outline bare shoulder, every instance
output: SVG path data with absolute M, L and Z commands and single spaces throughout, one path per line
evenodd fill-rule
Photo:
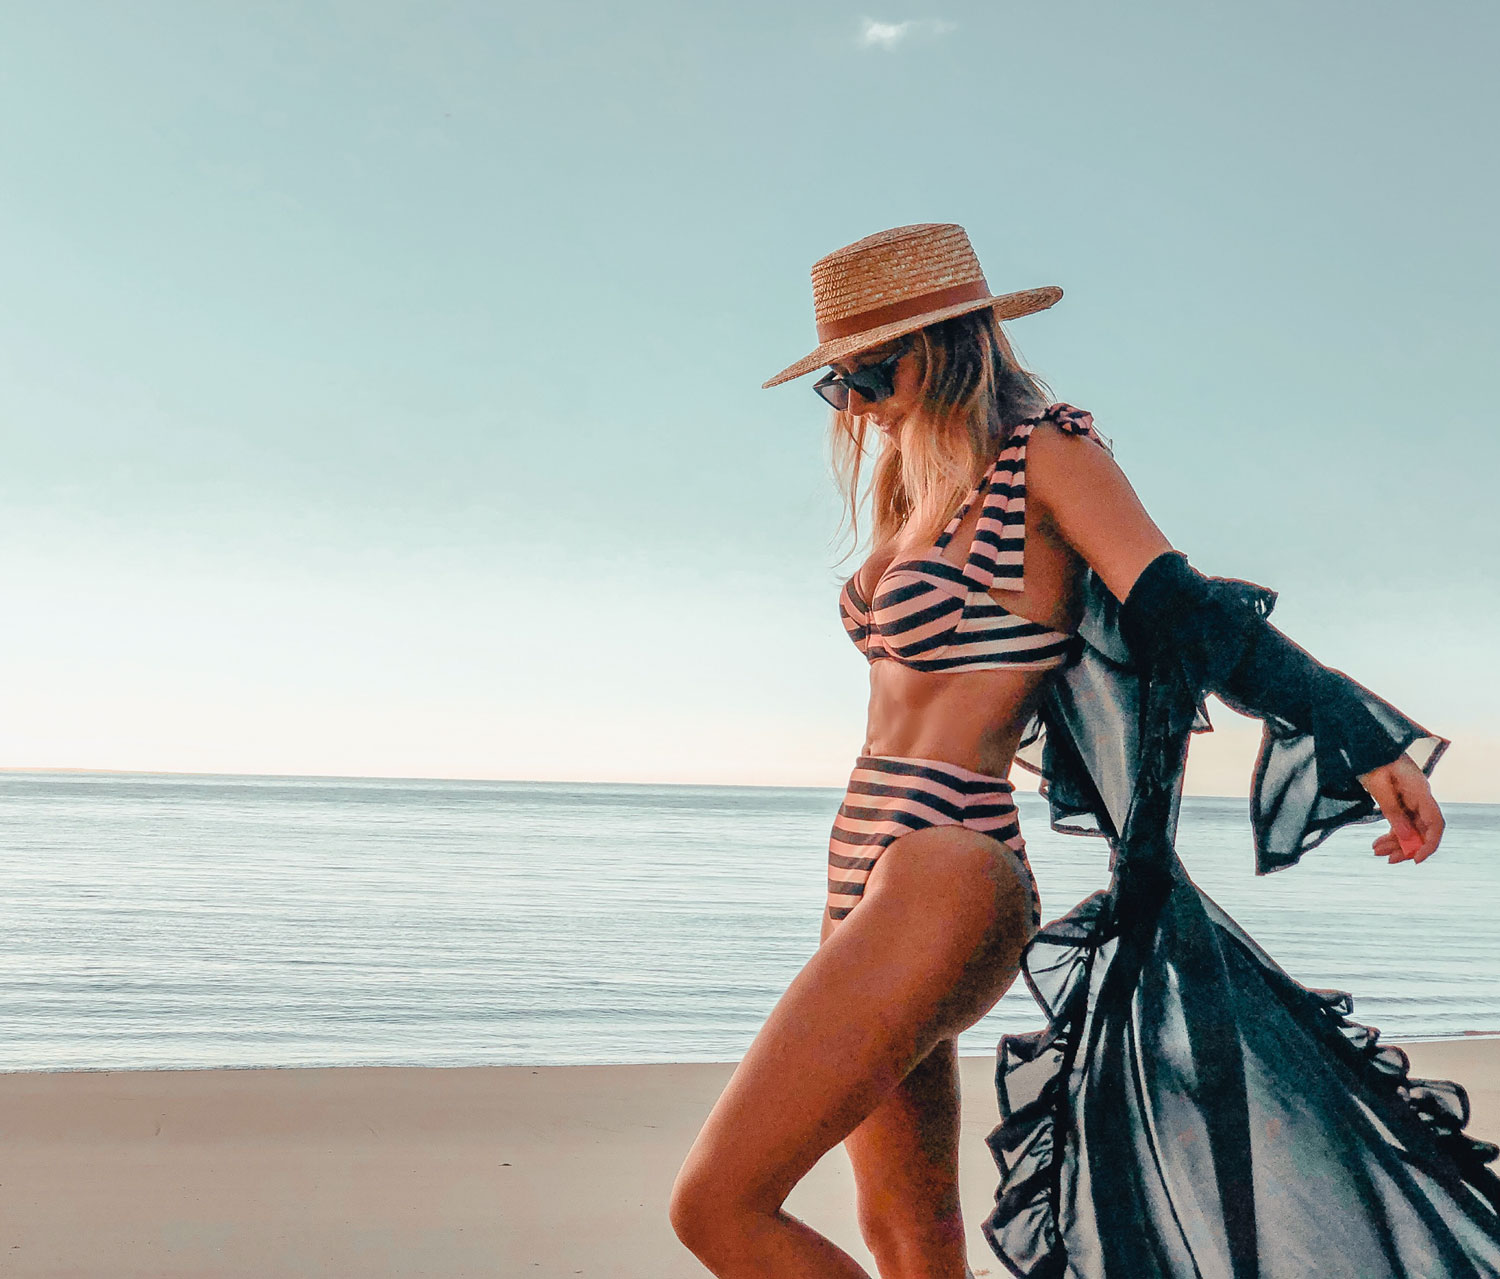
M 1095 459 L 1102 459 L 1113 463 L 1112 451 L 1096 437 L 1082 430 L 1071 430 L 1050 419 L 1041 419 L 1032 426 L 1028 443 L 1028 471 L 1034 470 L 1039 463 L 1045 470 L 1054 471 L 1078 464 L 1086 466 Z
M 1027 500 L 1047 512 L 1057 509 L 1064 513 L 1092 493 L 1102 497 L 1127 491 L 1134 496 L 1130 483 L 1106 446 L 1086 433 L 1070 431 L 1051 421 L 1044 420 L 1033 426 L 1027 446 Z
M 1130 482 L 1107 448 L 1087 434 L 1071 432 L 1047 420 L 1033 427 L 1027 450 L 1027 502 L 1038 507 L 1040 516 L 1097 571 L 1111 592 L 1122 599 L 1146 564 L 1172 546 L 1148 514 Z

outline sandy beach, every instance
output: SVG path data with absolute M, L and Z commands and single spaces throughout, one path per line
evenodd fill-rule
M 664 1203 L 682 1156 L 733 1068 L 728 1064 L 445 1069 L 370 1068 L 0 1074 L 0 1275 L 64 1277 L 211 1276 L 505 1276 L 682 1279 L 706 1274 L 670 1233 Z M 963 1191 L 975 1275 L 1003 1275 L 978 1229 L 993 1203 L 996 1173 L 983 1139 L 997 1121 L 991 1057 L 964 1058 Z M 1459 1079 L 1471 1092 L 1474 1134 L 1500 1138 L 1500 1039 L 1405 1044 L 1417 1075 Z M 841 1147 L 829 1153 L 795 1191 L 787 1208 L 833 1238 L 875 1272 L 854 1223 L 852 1177 Z

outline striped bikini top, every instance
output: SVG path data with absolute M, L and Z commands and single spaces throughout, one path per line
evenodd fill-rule
M 870 661 L 888 657 L 912 669 L 926 671 L 1058 667 L 1068 660 L 1075 638 L 1010 612 L 992 599 L 991 588 L 1020 591 L 1024 584 L 1026 443 L 1036 423 L 1047 419 L 1071 434 L 1085 435 L 1106 448 L 1088 412 L 1063 403 L 1052 404 L 1042 414 L 1015 425 L 1006 445 L 926 555 L 916 559 L 895 561 L 882 574 L 868 603 L 858 593 L 857 574 L 846 582 L 840 596 L 840 613 L 849 636 Z M 983 501 L 968 559 L 962 566 L 949 563 L 941 554 L 976 499 Z

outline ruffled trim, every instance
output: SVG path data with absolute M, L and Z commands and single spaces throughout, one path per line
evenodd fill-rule
M 985 1138 L 1001 1174 L 994 1211 L 980 1226 L 993 1251 L 1016 1279 L 1062 1279 L 1068 1272 L 1068 1253 L 1062 1233 L 1062 1178 L 1070 1136 L 1074 1066 L 1087 1019 L 1093 970 L 1101 948 L 1117 937 L 1111 893 L 1099 891 L 1035 934 L 1022 957 L 1022 973 L 1048 1023 L 1040 1030 L 1001 1038 L 996 1078 L 1001 1123 Z M 1500 1178 L 1487 1166 L 1500 1156 L 1500 1147 L 1464 1132 L 1472 1115 L 1467 1091 L 1457 1081 L 1411 1077 L 1409 1058 L 1401 1048 L 1379 1042 L 1380 1030 L 1352 1020 L 1353 997 L 1346 991 L 1306 988 L 1284 973 L 1250 944 L 1251 955 L 1268 969 L 1268 986 L 1286 1002 L 1301 1005 L 1304 1024 L 1314 1024 L 1335 1053 L 1375 1094 L 1409 1111 L 1466 1183 L 1500 1213 Z M 1230 929 L 1225 938 L 1243 945 Z
M 1455 1164 L 1462 1176 L 1500 1212 L 1500 1180 L 1488 1166 L 1500 1156 L 1500 1146 L 1464 1132 L 1472 1116 L 1467 1090 L 1456 1081 L 1412 1077 L 1408 1055 L 1396 1045 L 1379 1043 L 1380 1030 L 1352 1020 L 1353 996 L 1346 991 L 1294 987 L 1322 1012 L 1330 1032 L 1328 1039 L 1340 1055 L 1377 1091 L 1399 1101 L 1423 1124 L 1436 1145 Z
M 1013 765 L 1037 777 L 1039 797 L 1048 803 L 1050 829 L 1059 833 L 1092 836 L 1113 839 L 1116 832 L 1101 825 L 1100 816 L 1104 808 L 1103 800 L 1089 782 L 1087 772 L 1076 759 L 1060 760 L 1047 730 L 1042 712 L 1036 712 L 1024 727 L 1012 761 Z M 1067 734 L 1059 734 L 1057 740 L 1066 743 Z
M 1112 885 L 1037 932 L 1022 955 L 1022 973 L 1047 1021 L 1042 1030 L 1002 1038 L 996 1079 L 1001 1121 L 986 1140 L 1001 1173 L 995 1209 L 981 1227 L 994 1253 L 1017 1279 L 1059 1279 L 1100 1270 L 1083 1255 L 1101 1227 L 1072 1196 L 1089 1192 L 1094 1147 L 1111 1145 L 1110 1119 L 1080 1117 L 1078 1090 L 1112 1059 L 1088 1060 L 1111 1035 L 1132 1035 L 1135 1014 L 1126 1007 L 1146 956 L 1154 954 L 1159 989 L 1178 990 L 1177 979 L 1196 972 L 1174 1010 L 1193 1025 L 1199 1047 L 1228 1043 L 1225 1010 L 1204 1006 L 1200 1018 L 1190 999 L 1216 999 L 1213 982 L 1255 973 L 1304 1035 L 1323 1045 L 1319 1058 L 1378 1111 L 1387 1136 L 1410 1166 L 1407 1174 L 1465 1211 L 1467 1238 L 1455 1227 L 1450 1247 L 1500 1244 L 1500 1181 L 1489 1167 L 1500 1149 L 1463 1132 L 1470 1116 L 1467 1092 L 1454 1081 L 1411 1078 L 1407 1056 L 1349 1017 L 1354 1001 L 1346 992 L 1310 990 L 1288 975 L 1191 882 L 1172 845 L 1188 738 L 1206 719 L 1201 696 L 1239 660 L 1233 643 L 1177 649 L 1141 673 L 1117 661 L 1115 614 L 1096 607 L 1086 617 L 1100 626 L 1063 696 L 1056 687 L 1026 732 L 1017 762 L 1044 777 L 1055 824 L 1093 815 L 1117 854 Z M 1237 635 L 1236 618 L 1263 622 L 1275 601 L 1274 591 L 1231 579 L 1213 579 L 1210 609 Z M 1207 1130 L 1218 1154 L 1232 1161 L 1242 1156 L 1234 1124 L 1252 1095 L 1238 1062 L 1205 1057 L 1209 1076 L 1245 1092 L 1238 1102 L 1222 1093 L 1224 1123 Z M 1323 814 L 1303 792 L 1313 780 L 1313 737 L 1298 735 L 1307 764 L 1288 776 L 1302 786 L 1282 808 L 1296 818 L 1298 833 Z M 1230 1197 L 1219 1202 L 1226 1260 L 1246 1248 L 1246 1220 Z M 1171 1185 L 1162 1183 L 1169 1207 L 1139 1226 L 1164 1245 L 1177 1240 Z M 1361 689 L 1376 723 L 1396 733 L 1421 728 Z M 1172 973 L 1172 947 L 1185 944 L 1190 956 L 1219 955 L 1233 963 Z M 1109 1098 L 1149 1126 L 1148 1101 L 1127 1089 Z M 1299 1064 L 1280 1062 L 1276 1087 L 1297 1088 Z M 1191 1258 L 1160 1273 L 1199 1274 Z M 1190 1156 L 1171 1162 L 1180 1177 L 1195 1166 Z M 1137 1258 L 1145 1253 L 1111 1246 L 1110 1256 Z M 1169 931 L 1162 935 L 1161 909 L 1171 899 Z M 1205 925 L 1218 931 L 1214 944 L 1194 933 Z M 1182 1085 L 1168 1072 L 1161 1085 L 1176 1093 Z M 1263 1048 L 1248 1029 L 1242 1049 Z M 1075 1231 L 1079 1256 L 1068 1256 Z
M 1022 975 L 1049 1023 L 1041 1030 L 1001 1038 L 996 1084 L 1002 1122 L 985 1138 L 1002 1176 L 993 1213 L 980 1226 L 993 1251 L 1017 1279 L 1060 1279 L 1066 1271 L 1067 1254 L 1059 1229 L 1062 1161 L 1067 1140 L 1070 1106 L 1068 1091 L 1086 1010 L 1093 960 L 1106 935 L 1111 897 L 1099 891 L 1035 934 L 1022 957 Z M 1058 950 L 1046 958 L 1047 948 Z
M 1363 736 L 1364 757 L 1353 756 L 1337 727 L 1325 725 L 1320 734 L 1305 734 L 1272 716 L 1267 717 L 1251 782 L 1251 821 L 1254 837 L 1256 874 L 1263 875 L 1287 868 L 1345 826 L 1377 821 L 1384 818 L 1375 800 L 1356 779 L 1359 774 L 1406 753 L 1429 779 L 1451 743 L 1449 739 L 1433 734 L 1354 681 L 1347 680 L 1352 696 L 1360 701 L 1378 731 Z
M 1059 746 L 1072 744 L 1067 732 L 1049 736 L 1044 711 L 1035 712 L 1022 731 L 1012 764 L 1038 778 L 1037 794 L 1048 803 L 1049 827 L 1056 833 L 1105 838 L 1114 844 L 1118 833 L 1100 820 L 1107 807 L 1090 781 L 1087 769 L 1071 752 L 1064 756 Z M 1196 707 L 1190 730 L 1194 735 L 1214 731 L 1205 698 Z

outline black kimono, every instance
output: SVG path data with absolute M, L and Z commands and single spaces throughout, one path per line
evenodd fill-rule
M 985 1237 L 1013 1274 L 1038 1279 L 1445 1279 L 1500 1275 L 1500 1182 L 1488 1166 L 1498 1150 L 1467 1135 L 1468 1097 L 1457 1083 L 1410 1078 L 1405 1055 L 1350 1018 L 1350 995 L 1299 985 L 1192 882 L 1173 848 L 1189 732 L 1210 728 L 1202 700 L 1208 673 L 1189 664 L 1139 669 L 1119 630 L 1120 605 L 1088 572 L 1080 656 L 1057 675 L 1016 759 L 1040 776 L 1056 830 L 1104 835 L 1111 842 L 1111 883 L 1038 932 L 1023 958 L 1023 975 L 1049 1021 L 1042 1031 L 1002 1039 L 996 1076 L 1002 1122 L 987 1140 L 1003 1175 Z M 1337 723 L 1308 733 L 1268 714 L 1250 802 L 1258 874 L 1287 867 L 1341 826 L 1379 816 L 1339 749 Z M 1351 681 L 1394 759 L 1404 749 L 1429 774 L 1448 744 Z M 1264 619 L 1275 594 L 1248 583 L 1208 578 L 1217 598 Z

